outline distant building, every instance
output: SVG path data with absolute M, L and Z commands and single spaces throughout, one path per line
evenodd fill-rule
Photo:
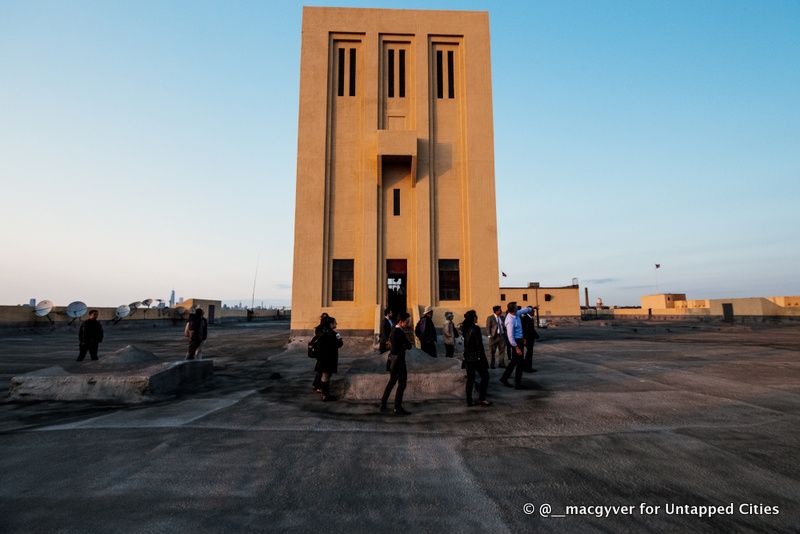
M 504 310 L 509 302 L 516 301 L 518 305 L 522 307 L 529 306 L 538 307 L 540 317 L 581 317 L 579 285 L 575 285 L 555 287 L 541 287 L 538 283 L 532 282 L 526 287 L 500 287 L 500 304 Z
M 689 318 L 696 317 L 721 318 L 731 321 L 737 318 L 791 317 L 800 319 L 800 296 L 783 296 L 689 300 L 685 293 L 665 293 L 664 294 L 646 295 L 641 297 L 641 307 L 637 308 L 614 309 L 613 313 L 615 318 L 634 317 Z

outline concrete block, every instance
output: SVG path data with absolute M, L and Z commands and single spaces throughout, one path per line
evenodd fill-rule
M 11 400 L 20 401 L 96 401 L 122 403 L 137 403 L 155 400 L 195 387 L 213 374 L 213 360 L 191 360 L 156 364 L 140 369 L 124 371 L 103 371 L 98 367 L 98 372 L 89 372 L 71 373 L 60 367 L 56 366 L 13 377 L 11 381 L 9 395 Z

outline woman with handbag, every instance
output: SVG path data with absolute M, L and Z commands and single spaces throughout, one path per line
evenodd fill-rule
M 480 382 L 478 386 L 479 400 L 477 404 L 489 407 L 492 403 L 486 399 L 489 376 L 488 369 L 489 365 L 485 352 L 481 331 L 477 323 L 477 314 L 474 310 L 470 310 L 464 314 L 464 320 L 461 326 L 464 343 L 464 360 L 461 367 L 466 370 L 467 379 L 466 384 L 466 395 L 468 407 L 477 405 L 473 400 L 473 390 L 475 386 L 475 377 L 476 373 L 480 375 Z

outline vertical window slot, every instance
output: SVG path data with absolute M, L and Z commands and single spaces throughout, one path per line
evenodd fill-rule
M 344 81 L 345 67 L 344 63 L 345 55 L 345 50 L 342 48 L 338 48 L 338 73 L 337 86 L 338 84 L 337 92 L 338 96 L 344 96 Z
M 436 54 L 436 66 L 437 88 L 437 98 L 443 98 L 443 64 L 442 51 L 437 49 Z
M 447 51 L 448 65 L 448 98 L 453 99 L 454 97 L 454 55 L 453 51 Z
M 399 97 L 404 99 L 405 95 L 405 50 L 400 48 L 399 53 Z
M 349 75 L 350 73 L 349 82 L 349 96 L 356 96 L 356 48 L 350 48 L 349 51 Z
M 395 188 L 393 191 L 393 216 L 400 216 L 400 189 Z
M 388 49 L 388 78 L 387 82 L 388 86 L 388 97 L 393 98 L 395 93 L 394 88 L 394 60 L 395 58 L 394 49 Z

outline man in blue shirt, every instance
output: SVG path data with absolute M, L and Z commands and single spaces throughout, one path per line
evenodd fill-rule
M 524 334 L 521 321 L 519 314 L 526 314 L 532 311 L 531 306 L 517 310 L 517 303 L 513 301 L 508 304 L 505 324 L 508 342 L 511 347 L 512 353 L 511 361 L 500 380 L 501 383 L 508 387 L 514 387 L 516 389 L 524 389 L 521 382 L 524 368 L 524 349 L 525 343 Z M 515 382 L 514 386 L 511 385 L 508 380 L 512 372 L 515 372 Z

